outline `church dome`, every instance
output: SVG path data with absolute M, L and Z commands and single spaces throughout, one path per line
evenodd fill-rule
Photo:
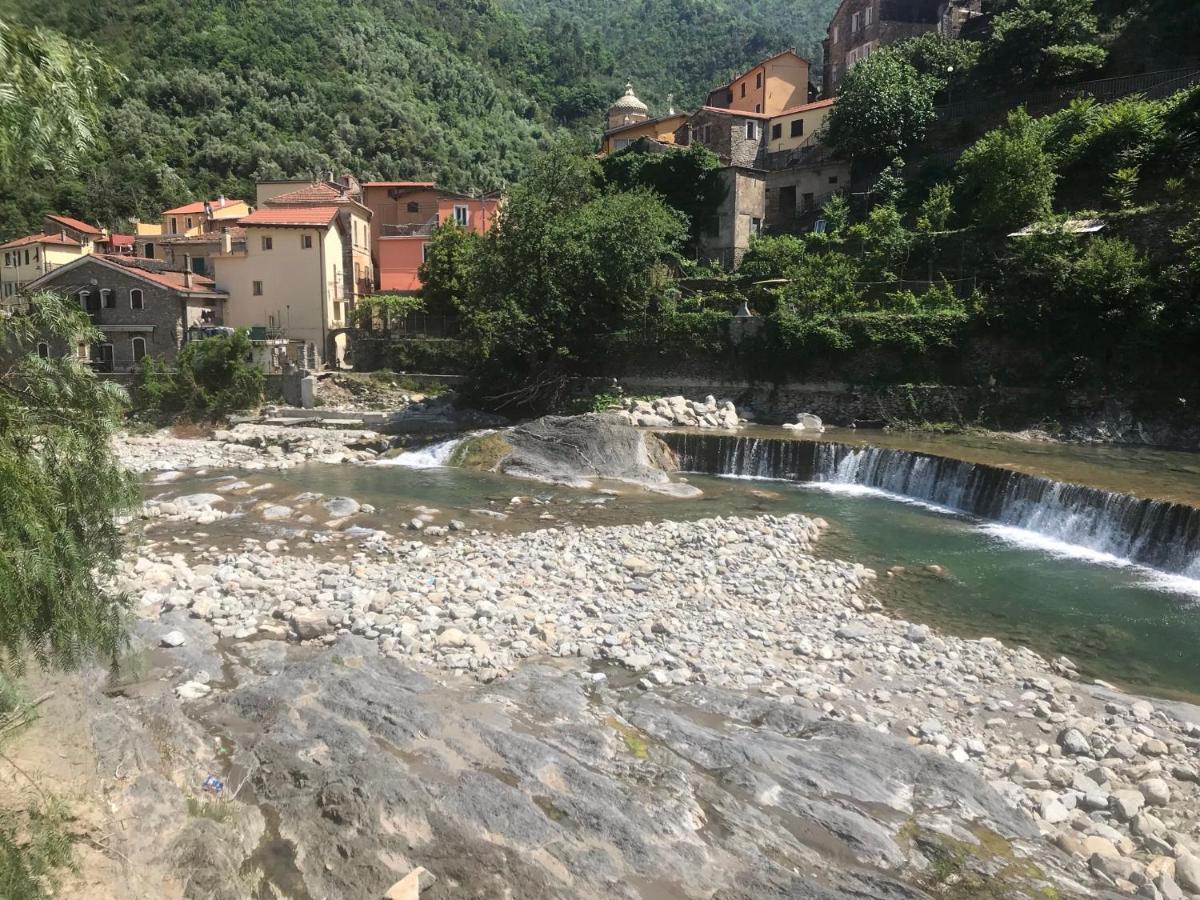
M 648 118 L 648 107 L 635 96 L 632 84 L 627 82 L 624 94 L 611 105 L 608 112 L 609 127 L 615 127 L 621 125 L 644 120 Z

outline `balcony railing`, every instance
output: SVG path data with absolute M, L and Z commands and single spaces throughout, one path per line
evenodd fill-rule
M 430 236 L 439 223 L 439 218 L 436 216 L 425 222 L 417 224 L 382 224 L 380 235 L 384 237 L 395 236 L 403 236 L 407 237 L 420 236 Z

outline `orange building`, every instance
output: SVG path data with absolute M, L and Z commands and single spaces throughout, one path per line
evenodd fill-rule
M 688 119 L 687 114 L 676 113 L 671 103 L 671 95 L 668 95 L 668 112 L 664 115 L 651 119 L 648 108 L 634 93 L 632 83 L 626 83 L 624 94 L 608 108 L 605 132 L 602 136 L 601 156 L 626 148 L 640 139 L 646 139 L 666 144 L 675 144 L 675 133 Z
M 474 198 L 439 188 L 432 182 L 389 181 L 363 183 L 363 202 L 371 211 L 371 245 L 377 276 L 377 286 L 380 291 L 414 293 L 422 286 L 417 272 L 424 259 L 426 246 L 435 228 L 441 223 L 453 221 L 462 227 L 479 234 L 487 233 L 494 221 L 499 203 L 499 198 L 489 196 Z
M 729 82 L 710 91 L 706 106 L 773 116 L 787 109 L 804 105 L 810 101 L 810 63 L 789 49 L 764 60 L 745 72 L 732 78 Z

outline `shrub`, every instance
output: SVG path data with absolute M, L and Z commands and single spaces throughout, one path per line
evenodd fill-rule
M 163 361 L 147 360 L 142 369 L 140 383 L 140 394 L 145 409 L 167 415 L 185 414 L 199 418 L 221 417 L 231 412 L 247 410 L 262 404 L 265 378 L 262 371 L 251 362 L 252 345 L 245 329 L 226 335 L 217 335 L 187 343 L 178 355 L 175 370 L 168 370 Z
M 969 210 L 973 219 L 987 231 L 1002 232 L 1041 220 L 1050 213 L 1056 175 L 1051 157 L 1045 151 L 1040 132 L 1023 108 L 1010 113 L 1006 126 L 989 132 L 963 154 L 959 161 L 959 208 Z

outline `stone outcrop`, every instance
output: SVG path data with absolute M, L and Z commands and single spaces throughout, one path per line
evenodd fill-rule
M 645 428 L 690 427 L 730 430 L 736 429 L 740 421 L 735 407 L 731 400 L 719 401 L 711 395 L 702 401 L 694 401 L 679 395 L 651 400 L 627 399 L 619 415 L 629 424 Z

